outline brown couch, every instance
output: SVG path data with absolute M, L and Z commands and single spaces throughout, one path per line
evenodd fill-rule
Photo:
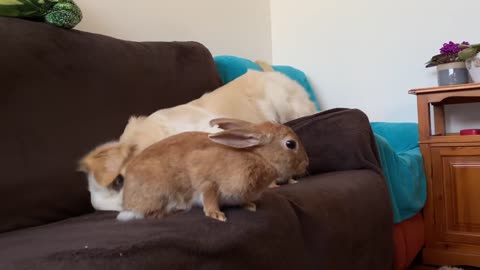
M 113 212 L 94 212 L 90 205 L 85 176 L 75 171 L 77 160 L 95 145 L 119 137 L 130 114 L 149 114 L 159 109 L 187 102 L 221 86 L 210 52 L 203 45 L 192 42 L 131 42 L 73 30 L 65 30 L 44 24 L 9 18 L 0 18 L 0 82 L 1 96 L 0 116 L 2 127 L 0 134 L 2 174 L 0 184 L 0 269 L 290 269 L 350 269 L 380 270 L 391 269 L 393 264 L 392 217 L 388 194 L 380 168 L 375 144 L 367 117 L 359 110 L 335 109 L 286 123 L 297 132 L 307 149 L 311 162 L 309 169 L 310 175 L 297 184 L 285 186 L 267 192 L 258 203 L 258 211 L 254 213 L 235 208 L 226 209 L 228 223 L 222 223 L 205 217 L 199 208 L 159 220 L 142 220 L 124 223 L 117 221 Z

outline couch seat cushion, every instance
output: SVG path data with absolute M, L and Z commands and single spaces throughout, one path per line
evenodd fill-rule
M 158 220 L 151 219 L 128 222 L 116 221 L 114 212 L 99 212 L 65 220 L 61 222 L 0 234 L 0 255 L 1 269 L 214 269 L 387 269 L 392 263 L 392 231 L 391 214 L 383 180 L 376 172 L 369 170 L 353 170 L 316 175 L 303 179 L 300 183 L 269 190 L 257 204 L 257 213 L 237 208 L 225 209 L 228 221 L 224 223 L 205 217 L 201 210 L 197 208 Z

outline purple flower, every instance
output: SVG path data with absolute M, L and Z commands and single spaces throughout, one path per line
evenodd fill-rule
M 440 53 L 443 54 L 457 54 L 457 53 L 462 50 L 459 47 L 460 43 L 455 43 L 452 41 L 447 42 L 449 43 L 444 43 L 442 47 L 441 49 L 440 47 Z M 464 45 L 469 45 L 469 42 L 463 41 L 461 44 Z

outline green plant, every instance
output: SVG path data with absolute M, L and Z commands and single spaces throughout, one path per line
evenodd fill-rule
M 467 60 L 467 59 L 476 55 L 480 50 L 480 43 L 476 43 L 478 44 L 466 45 L 461 45 L 460 48 L 463 49 L 459 52 L 458 53 L 458 58 L 463 61 Z
M 79 7 L 75 4 L 73 0 L 0 0 L 0 16 L 15 17 L 39 21 L 43 21 L 61 27 L 68 28 L 72 28 L 80 22 L 82 18 L 82 13 Z
M 461 45 L 465 45 L 465 46 L 469 45 L 469 42 L 464 41 L 460 44 L 461 43 L 455 43 L 452 41 L 447 42 L 449 43 L 444 43 L 442 47 L 439 49 L 440 53 L 439 54 L 435 55 L 426 63 L 426 68 L 430 67 L 435 66 L 442 64 L 454 62 L 459 62 L 463 61 L 458 58 L 458 53 L 462 50 L 460 47 Z
M 476 55 L 480 50 L 480 43 L 476 44 L 469 44 L 469 42 L 464 41 L 461 43 L 455 43 L 452 41 L 447 42 L 449 43 L 444 43 L 440 49 L 440 53 L 434 56 L 426 63 L 426 67 L 430 67 L 435 66 L 442 64 L 454 62 L 462 62 L 471 57 Z

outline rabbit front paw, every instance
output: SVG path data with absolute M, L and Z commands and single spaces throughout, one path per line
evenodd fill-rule
M 272 182 L 269 186 L 269 188 L 278 188 L 279 186 L 276 182 Z
M 289 179 L 288 182 L 288 184 L 295 184 L 299 182 L 293 179 Z
M 224 213 L 220 211 L 216 210 L 211 210 L 213 211 L 206 211 L 205 214 L 206 216 L 226 223 L 227 219 Z
M 256 212 L 256 204 L 252 202 L 248 202 L 250 203 L 246 203 L 243 207 L 245 209 L 252 212 Z

